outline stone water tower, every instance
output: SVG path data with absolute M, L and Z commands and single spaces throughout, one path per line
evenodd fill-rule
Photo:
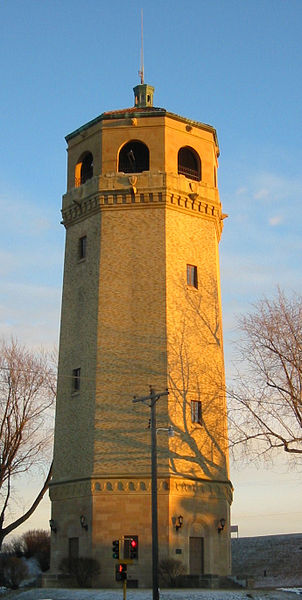
M 233 494 L 228 471 L 227 432 L 218 247 L 224 219 L 217 186 L 218 144 L 215 128 L 153 106 L 153 87 L 142 83 L 134 88 L 135 107 L 103 113 L 67 136 L 68 152 L 67 192 L 63 197 L 62 214 L 66 235 L 53 474 L 50 490 L 52 506 L 51 572 L 58 575 L 61 559 L 70 556 L 91 556 L 99 559 L 101 570 L 96 586 L 115 587 L 115 567 L 111 549 L 113 539 L 138 535 L 139 557 L 127 570 L 133 586 L 151 587 L 150 413 L 145 405 L 132 402 L 133 395 L 147 395 L 150 384 L 158 391 L 169 389 L 169 395 L 160 398 L 157 407 L 159 559 L 168 557 L 181 560 L 188 575 L 214 574 L 223 575 L 230 573 L 230 506 Z M 168 437 L 166 429 L 173 426 L 175 437 Z

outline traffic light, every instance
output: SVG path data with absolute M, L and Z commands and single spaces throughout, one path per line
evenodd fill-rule
M 130 559 L 138 559 L 138 536 L 133 536 L 130 541 Z
M 119 544 L 120 546 L 119 540 L 113 540 L 112 545 L 112 557 L 115 559 L 119 559 Z
M 115 569 L 116 581 L 120 581 L 127 580 L 127 564 L 122 563 L 115 565 Z

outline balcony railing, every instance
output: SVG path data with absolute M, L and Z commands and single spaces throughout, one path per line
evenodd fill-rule
M 201 179 L 200 173 L 198 171 L 194 169 L 194 170 L 184 166 L 180 165 L 178 167 L 178 173 L 181 174 L 185 175 L 186 177 L 196 181 L 200 181 Z

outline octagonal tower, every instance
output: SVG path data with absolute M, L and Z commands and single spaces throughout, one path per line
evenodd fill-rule
M 217 188 L 218 144 L 215 128 L 153 106 L 153 87 L 143 84 L 135 86 L 135 107 L 104 113 L 67 136 L 68 152 L 67 192 L 63 197 L 62 216 L 66 234 L 53 476 L 50 488 L 52 519 L 51 573 L 58 573 L 61 559 L 68 556 L 94 556 L 101 563 L 101 572 L 96 584 L 106 588 L 116 586 L 111 548 L 113 539 L 136 535 L 139 541 L 139 557 L 127 570 L 133 586 L 146 587 L 151 586 L 151 484 L 149 412 L 146 406 L 131 403 L 133 395 L 146 395 L 149 385 L 160 391 L 169 388 L 169 396 L 162 397 L 157 405 L 159 559 L 169 557 L 182 560 L 188 576 L 207 574 L 226 575 L 230 570 L 230 508 L 232 489 L 228 472 L 227 433 L 218 248 L 224 218 Z M 175 437 L 168 437 L 165 429 L 173 425 Z

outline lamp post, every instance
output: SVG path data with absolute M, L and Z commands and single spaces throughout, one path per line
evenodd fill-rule
M 168 389 L 164 392 L 158 393 L 150 386 L 150 394 L 147 396 L 138 398 L 134 396 L 133 402 L 141 402 L 148 405 L 151 410 L 151 479 L 151 504 L 152 526 L 152 580 L 153 600 L 159 600 L 158 577 L 158 517 L 157 494 L 157 458 L 156 413 L 156 404 L 159 398 L 169 394 Z

